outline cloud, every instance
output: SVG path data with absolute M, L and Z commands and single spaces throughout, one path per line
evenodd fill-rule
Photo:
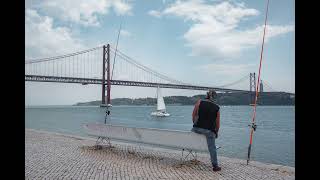
M 132 14 L 131 13 L 132 6 L 130 4 L 126 3 L 122 0 L 115 0 L 115 2 L 114 0 L 112 4 L 114 8 L 114 9 L 118 15 Z
M 25 16 L 25 45 L 26 51 L 25 58 L 33 58 L 46 57 L 58 55 L 72 52 L 76 50 L 81 50 L 86 48 L 81 42 L 81 41 L 73 37 L 70 29 L 65 27 L 53 27 L 53 19 L 47 16 L 43 16 L 39 15 L 37 11 L 31 9 L 27 9 Z
M 51 17 L 58 18 L 63 21 L 71 22 L 80 24 L 86 26 L 99 26 L 100 24 L 98 19 L 99 15 L 104 15 L 109 13 L 110 9 L 113 9 L 117 15 L 127 15 L 131 14 L 132 5 L 128 3 L 123 0 L 68 0 L 51 0 L 49 1 L 38 1 L 33 4 L 29 3 L 26 3 L 30 8 L 38 10 L 42 12 Z
M 28 59 L 53 56 L 80 50 L 87 48 L 81 40 L 75 37 L 73 32 L 78 29 L 72 29 L 73 25 L 67 26 L 63 24 L 68 23 L 73 23 L 88 26 L 99 26 L 99 16 L 101 15 L 108 14 L 111 9 L 118 15 L 127 15 L 131 14 L 132 6 L 123 0 L 70 0 L 66 1 L 62 0 L 53 0 L 49 1 L 33 0 L 35 1 L 26 0 L 25 27 L 25 50 L 26 48 L 25 58 Z M 124 31 L 121 33 L 125 36 L 129 36 L 131 35 L 128 31 Z
M 161 12 L 155 10 L 151 10 L 147 13 L 150 15 L 155 17 L 159 17 L 157 18 L 161 17 Z
M 130 37 L 133 35 L 128 31 L 123 29 L 120 31 L 120 35 L 126 37 Z
M 247 20 L 248 17 L 257 16 L 261 13 L 258 10 L 245 7 L 244 3 L 231 3 L 227 1 L 216 3 L 207 4 L 201 0 L 178 1 L 170 5 L 161 12 L 152 10 L 148 13 L 153 16 L 160 17 L 164 15 L 171 15 L 182 18 L 186 21 L 192 22 L 191 27 L 183 36 L 186 41 L 186 45 L 192 48 L 191 55 L 195 55 L 208 56 L 214 58 L 221 58 L 225 59 L 238 57 L 244 49 L 251 48 L 261 44 L 263 29 L 263 25 L 257 26 L 255 28 L 243 29 L 244 28 L 239 29 L 239 25 L 241 21 Z M 266 33 L 266 41 L 273 37 L 293 31 L 295 27 L 292 25 L 268 25 Z
M 263 26 L 260 26 L 255 28 L 242 31 L 236 30 L 231 31 L 227 31 L 219 33 L 210 32 L 210 25 L 206 24 L 201 24 L 191 27 L 188 32 L 184 34 L 184 38 L 188 41 L 187 46 L 192 47 L 192 55 L 198 55 L 209 56 L 215 58 L 233 58 L 238 56 L 241 54 L 242 50 L 254 47 L 261 44 L 262 40 Z M 291 25 L 286 26 L 267 26 L 266 33 L 265 42 L 268 42 L 270 38 L 293 31 L 294 27 Z

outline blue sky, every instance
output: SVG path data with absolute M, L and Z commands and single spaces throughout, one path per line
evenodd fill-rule
M 209 1 L 195 0 L 180 1 L 168 0 L 151 1 L 145 0 L 138 1 L 104 0 L 74 0 L 66 1 L 60 0 L 44 1 L 37 0 L 33 1 L 26 1 L 25 13 L 26 23 L 26 59 L 48 57 L 76 51 L 107 43 L 115 44 L 119 26 L 122 21 L 122 30 L 118 48 L 123 52 L 143 64 L 174 79 L 193 84 L 217 86 L 229 83 L 237 80 L 251 72 L 258 72 L 265 11 L 267 1 L 248 1 L 232 0 L 228 1 L 214 0 Z M 295 92 L 295 84 L 294 7 L 294 0 L 284 0 L 280 1 L 270 0 L 267 32 L 261 79 L 267 81 L 275 90 L 291 92 Z M 26 82 L 26 105 L 73 104 L 77 102 L 100 99 L 101 87 L 94 85 L 86 86 L 65 84 Z M 155 89 L 151 88 L 123 87 L 113 87 L 112 97 L 154 97 Z M 190 95 L 204 92 L 195 91 L 163 89 L 163 95 Z

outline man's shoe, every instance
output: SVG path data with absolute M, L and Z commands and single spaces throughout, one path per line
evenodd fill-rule
M 220 171 L 221 169 L 221 167 L 217 166 L 213 166 L 213 169 L 211 170 L 216 171 Z

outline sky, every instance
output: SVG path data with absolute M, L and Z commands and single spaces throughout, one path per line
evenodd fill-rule
M 108 44 L 115 45 L 120 24 L 122 25 L 118 49 L 143 64 L 170 77 L 187 83 L 211 86 L 218 86 L 235 81 L 252 72 L 258 73 L 265 15 L 267 0 L 176 0 L 82 0 L 52 0 L 48 1 L 36 0 L 25 0 L 25 60 L 50 57 L 96 47 L 102 44 Z M 261 74 L 261 78 L 278 91 L 295 92 L 295 23 L 294 0 L 270 1 Z M 69 105 L 77 103 L 101 99 L 101 86 L 95 85 L 68 84 L 36 82 L 25 82 L 25 105 Z M 155 97 L 156 89 L 152 88 L 117 86 L 112 86 L 111 98 L 126 97 L 130 98 L 149 97 Z M 168 89 L 162 89 L 163 96 L 204 94 L 203 91 Z M 249 87 L 249 81 L 244 86 Z

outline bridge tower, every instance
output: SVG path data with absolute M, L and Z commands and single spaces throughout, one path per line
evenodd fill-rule
M 249 87 L 250 91 L 250 100 L 251 104 L 254 104 L 254 100 L 256 88 L 256 82 L 255 73 L 250 73 L 250 89 Z
M 260 83 L 259 93 L 262 92 L 263 92 L 263 84 L 262 79 Z
M 260 80 L 259 94 L 260 98 L 259 99 L 259 104 L 262 105 L 262 101 L 263 97 L 262 99 L 263 86 L 263 82 L 264 81 Z
M 107 104 L 111 104 L 110 99 L 111 82 L 110 79 L 110 46 L 108 43 L 106 47 L 104 44 L 103 49 L 103 63 L 102 80 L 102 101 L 101 106 L 103 107 L 109 105 Z M 107 83 L 105 83 L 105 74 L 107 71 Z M 107 85 L 107 98 L 105 95 L 105 91 L 106 89 L 105 85 Z M 107 58 L 106 56 L 107 54 Z M 107 68 L 106 66 L 107 64 Z

